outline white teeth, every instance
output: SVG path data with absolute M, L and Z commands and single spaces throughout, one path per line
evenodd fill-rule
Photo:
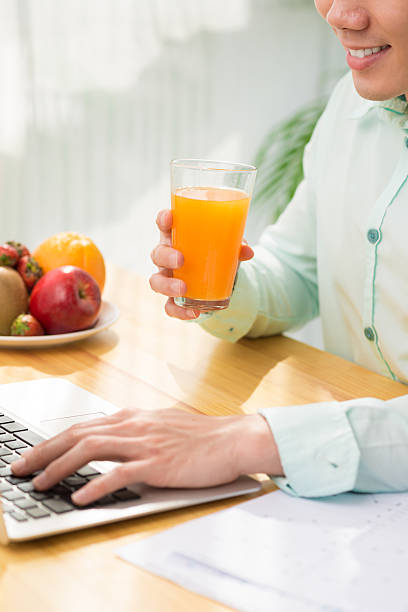
M 351 56 L 361 58 L 377 53 L 385 48 L 389 45 L 385 45 L 381 47 L 378 46 L 378 47 L 363 49 L 356 50 L 350 49 L 349 50 Z

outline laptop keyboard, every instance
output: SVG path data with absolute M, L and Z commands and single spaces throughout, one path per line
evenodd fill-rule
M 30 447 L 44 440 L 41 437 L 7 415 L 4 409 L 0 409 L 0 497 L 3 507 L 3 512 L 8 513 L 15 521 L 22 522 L 33 520 L 85 509 L 109 506 L 125 501 L 141 499 L 139 495 L 126 488 L 120 489 L 111 494 L 101 498 L 89 506 L 76 506 L 71 499 L 72 493 L 92 479 L 100 475 L 98 471 L 87 465 L 78 470 L 47 491 L 36 491 L 32 483 L 32 475 L 21 478 L 12 475 L 10 464 Z

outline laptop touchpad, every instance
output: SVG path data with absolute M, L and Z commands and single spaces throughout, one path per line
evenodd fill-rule
M 80 415 L 70 416 L 59 418 L 40 421 L 38 425 L 39 429 L 51 436 L 55 435 L 68 428 L 72 425 L 78 423 L 86 421 L 100 418 L 106 416 L 104 413 L 100 412 L 91 413 Z

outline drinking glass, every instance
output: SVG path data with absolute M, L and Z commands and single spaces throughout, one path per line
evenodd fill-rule
M 206 311 L 224 309 L 228 307 L 239 262 L 239 255 L 247 216 L 256 176 L 256 168 L 250 165 L 228 162 L 191 159 L 179 159 L 171 161 L 171 204 L 173 216 L 172 237 L 172 246 L 184 255 L 184 265 L 173 272 L 173 276 L 184 281 L 187 287 L 186 296 L 174 298 L 175 303 L 183 307 Z

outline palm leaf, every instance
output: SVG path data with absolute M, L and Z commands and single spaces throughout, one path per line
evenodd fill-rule
M 310 139 L 316 124 L 323 111 L 327 100 L 319 100 L 298 111 L 292 116 L 274 127 L 264 140 L 255 158 L 255 164 L 258 169 L 258 173 L 255 191 L 252 201 L 251 208 L 254 215 L 262 218 L 265 225 L 276 221 L 293 197 L 296 190 L 303 177 L 303 158 L 304 148 Z

